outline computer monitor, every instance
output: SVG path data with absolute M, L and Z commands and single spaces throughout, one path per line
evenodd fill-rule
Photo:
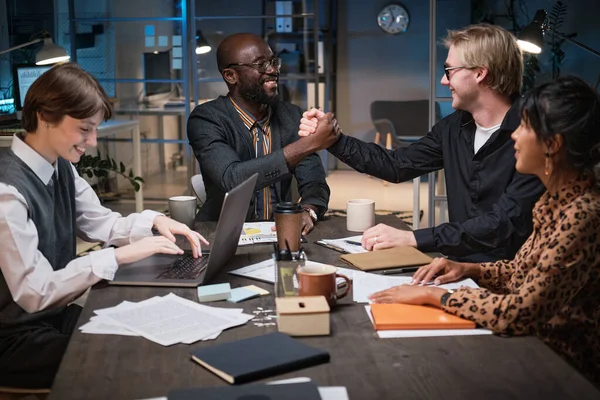
M 22 110 L 26 94 L 33 82 L 41 75 L 52 67 L 51 65 L 42 66 L 38 66 L 34 64 L 16 64 L 13 69 L 13 79 L 14 101 L 15 107 L 18 111 Z
M 158 51 L 143 53 L 143 75 L 145 80 L 171 80 L 171 63 L 170 50 L 159 52 Z M 172 92 L 172 82 L 162 82 L 158 83 L 154 82 L 146 82 L 144 85 L 144 101 L 149 102 L 160 100 L 166 100 Z

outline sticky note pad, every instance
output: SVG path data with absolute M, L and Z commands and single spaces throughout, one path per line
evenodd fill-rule
M 230 297 L 226 300 L 233 303 L 237 303 L 242 301 L 261 296 L 256 291 L 250 290 L 244 287 L 238 287 L 240 288 L 235 288 L 230 291 Z
M 261 296 L 267 295 L 270 293 L 266 290 L 261 288 L 254 285 L 249 285 L 244 287 L 245 288 L 249 290 L 253 291 L 257 293 Z
M 197 288 L 198 294 L 198 302 L 204 302 L 225 300 L 229 298 L 231 290 L 229 283 L 224 283 L 222 284 L 216 284 L 204 286 L 200 286 Z

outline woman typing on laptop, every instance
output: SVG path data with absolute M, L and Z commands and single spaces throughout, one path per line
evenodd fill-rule
M 184 225 L 153 211 L 148 210 L 124 217 L 102 206 L 92 188 L 77 173 L 71 163 L 77 163 L 87 148 L 96 146 L 97 127 L 111 116 L 110 104 L 104 91 L 93 77 L 74 64 L 62 64 L 54 67 L 39 77 L 31 86 L 26 95 L 22 122 L 25 133 L 14 135 L 11 150 L 0 156 L 0 296 L 0 386 L 31 388 L 50 387 L 81 308 L 75 305 L 68 305 L 91 286 L 103 279 L 111 280 L 119 265 L 133 262 L 157 253 L 184 254 L 176 244 L 174 234 L 184 235 L 190 241 L 194 257 L 201 254 L 201 242 L 208 244 L 204 238 Z M 89 241 L 100 241 L 119 248 L 110 247 L 76 258 L 76 236 Z M 161 236 L 153 236 L 152 227 L 159 232 Z
M 517 253 L 515 259 L 481 264 L 456 263 L 445 259 L 437 259 L 414 274 L 413 285 L 433 281 L 438 285 L 468 277 L 479 279 L 480 289 L 463 287 L 453 292 L 435 287 L 404 285 L 373 294 L 370 298 L 375 303 L 427 304 L 472 321 L 497 333 L 512 335 L 534 334 L 571 363 L 600 388 L 600 191 L 591 168 L 600 161 L 600 105 L 597 93 L 579 78 L 565 77 L 539 87 L 526 94 L 521 104 L 521 126 L 511 135 L 515 143 L 517 172 L 537 175 L 547 189 L 533 209 L 533 233 Z

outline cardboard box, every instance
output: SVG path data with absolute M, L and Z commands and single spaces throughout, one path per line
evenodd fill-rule
M 330 334 L 330 308 L 324 296 L 305 296 L 303 297 L 288 297 L 275 299 L 277 315 L 278 331 L 294 336 L 317 336 Z

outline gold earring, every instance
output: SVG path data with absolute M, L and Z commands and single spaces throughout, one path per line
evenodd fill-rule
M 545 175 L 547 176 L 550 174 L 552 165 L 551 164 L 551 160 L 549 152 L 546 152 L 545 155 Z
M 49 124 L 47 123 L 45 123 L 45 127 L 48 128 L 49 128 Z

